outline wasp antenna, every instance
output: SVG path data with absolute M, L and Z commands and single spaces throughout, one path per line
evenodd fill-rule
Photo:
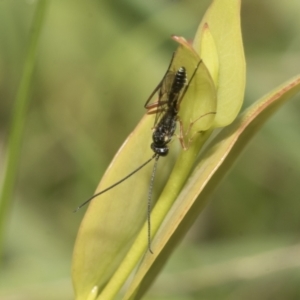
M 80 205 L 74 210 L 74 214 L 76 212 L 91 201 L 98 196 L 99 196 L 104 193 L 108 191 L 121 183 L 133 175 L 149 163 L 155 158 L 157 157 L 157 156 L 156 152 L 152 157 L 141 165 L 136 169 L 126 176 L 112 185 L 105 189 L 97 193 L 88 199 Z

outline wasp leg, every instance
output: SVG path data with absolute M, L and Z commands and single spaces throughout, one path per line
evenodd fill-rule
M 179 136 L 178 134 L 177 136 L 183 149 L 186 150 L 188 149 L 194 138 L 196 134 L 203 132 L 204 131 L 199 131 L 194 133 L 188 140 L 187 145 L 184 139 L 184 137 L 188 135 L 191 129 L 196 122 L 207 115 L 216 114 L 216 112 L 209 112 L 199 117 L 193 121 L 191 121 L 186 132 L 184 132 L 183 127 L 183 125 L 181 119 L 178 117 L 177 121 L 179 122 L 180 132 Z

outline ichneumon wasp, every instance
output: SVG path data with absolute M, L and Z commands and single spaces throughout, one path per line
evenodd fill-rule
M 182 146 L 185 150 L 183 139 L 182 125 L 178 115 L 180 104 L 202 61 L 200 59 L 188 81 L 186 68 L 182 66 L 177 69 L 177 71 L 171 70 L 172 63 L 174 59 L 174 53 L 168 68 L 163 78 L 148 98 L 144 106 L 147 110 L 147 114 L 155 114 L 155 120 L 153 130 L 151 148 L 154 153 L 151 158 L 145 162 L 126 176 L 105 189 L 95 194 L 80 205 L 75 211 L 75 212 L 95 198 L 115 187 L 123 182 L 143 168 L 153 160 L 155 160 L 150 181 L 148 196 L 147 209 L 148 235 L 148 249 L 150 253 L 153 253 L 151 249 L 151 220 L 150 216 L 151 212 L 151 202 L 153 186 L 158 161 L 159 157 L 167 156 L 169 151 L 168 145 L 175 134 L 178 121 L 180 126 L 180 134 L 179 139 Z M 156 93 L 158 91 L 158 99 L 156 102 L 150 103 L 151 100 Z M 200 118 L 208 114 L 215 114 L 214 112 L 203 114 Z

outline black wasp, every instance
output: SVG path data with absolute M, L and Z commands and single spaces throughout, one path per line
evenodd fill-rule
M 168 145 L 175 133 L 177 122 L 179 121 L 178 113 L 180 104 L 189 86 L 189 82 L 191 82 L 202 60 L 200 60 L 195 69 L 189 81 L 187 79 L 187 72 L 184 66 L 179 67 L 177 71 L 172 71 L 171 68 L 174 57 L 174 54 L 173 57 L 166 73 L 161 81 L 151 94 L 146 102 L 144 106 L 147 110 L 147 114 L 156 114 L 155 121 L 153 129 L 151 149 L 152 149 L 154 153 L 152 157 L 132 172 L 117 182 L 105 189 L 97 193 L 88 199 L 78 207 L 75 211 L 77 211 L 93 199 L 118 185 L 140 170 L 154 159 L 155 159 L 149 188 L 147 210 L 148 232 L 148 249 L 152 254 L 151 245 L 151 218 L 150 220 L 152 191 L 155 174 L 158 160 L 160 156 L 166 156 L 169 151 Z M 150 104 L 150 101 L 158 90 L 158 101 Z

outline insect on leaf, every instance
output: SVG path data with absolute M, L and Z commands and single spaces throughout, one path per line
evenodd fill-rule
M 188 81 L 187 83 L 188 87 L 180 103 L 178 116 L 182 124 L 182 135 L 186 147 L 195 138 L 197 133 L 208 130 L 212 126 L 217 110 L 217 95 L 214 83 L 204 63 L 192 47 L 183 37 L 173 36 L 172 38 L 179 43 L 179 46 L 175 53 L 172 65 L 170 67 L 171 70 L 177 70 L 180 66 L 184 66 L 186 68 Z

